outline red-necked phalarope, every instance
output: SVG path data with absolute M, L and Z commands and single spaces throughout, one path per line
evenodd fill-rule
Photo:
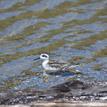
M 39 57 L 33 60 L 43 59 L 41 60 L 43 60 L 42 64 L 43 70 L 44 68 L 44 73 L 46 74 L 45 70 L 46 71 L 50 71 L 52 72 L 61 71 L 70 71 L 68 70 L 74 68 L 79 65 L 74 65 L 70 66 L 70 64 L 65 63 L 61 63 L 54 61 L 54 62 L 49 60 L 49 55 L 44 53 L 45 54 L 41 54 L 40 57 Z M 78 71 L 77 69 L 76 71 Z

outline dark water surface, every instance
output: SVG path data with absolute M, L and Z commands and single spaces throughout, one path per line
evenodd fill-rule
M 70 80 L 71 81 L 75 80 L 82 81 L 88 80 L 92 82 L 95 81 L 102 81 L 107 82 L 107 0 L 0 0 L 0 95 L 4 97 L 7 93 L 19 90 L 24 90 L 31 89 L 39 91 L 41 90 L 44 91 L 48 90 L 52 87 L 58 86 L 59 85 L 65 83 Z M 42 74 L 43 70 L 41 67 L 41 61 L 32 61 L 42 53 L 48 53 L 51 59 L 63 61 L 66 61 L 72 64 L 79 64 L 79 66 L 75 68 L 80 71 L 82 75 L 78 75 L 71 73 L 65 73 L 58 75 L 49 75 L 48 80 L 45 82 Z

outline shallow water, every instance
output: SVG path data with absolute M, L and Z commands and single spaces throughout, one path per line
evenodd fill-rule
M 95 80 L 100 81 L 107 81 L 107 0 L 34 0 L 14 0 L 14 2 L 10 0 L 1 0 L 0 3 L 0 93 L 4 93 L 10 91 L 30 89 L 34 88 L 37 90 L 45 90 L 57 85 L 73 79 L 82 80 L 83 76 L 78 75 L 70 73 L 65 73 L 58 75 L 49 75 L 47 82 L 44 79 L 42 74 L 43 70 L 40 65 L 42 61 L 32 61 L 37 57 L 38 57 L 40 53 L 48 53 L 51 59 L 63 61 L 66 61 L 72 64 L 80 64 L 75 68 L 78 70 L 91 81 Z

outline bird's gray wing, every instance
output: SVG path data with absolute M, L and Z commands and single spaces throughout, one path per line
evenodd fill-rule
M 54 67 L 58 69 L 58 70 L 62 70 L 66 68 L 67 68 L 68 64 L 69 63 L 63 62 L 58 62 L 53 60 L 49 62 L 49 65 L 52 67 Z
M 48 62 L 50 63 L 48 64 L 58 64 L 63 65 L 67 63 L 65 62 L 60 62 L 53 60 L 52 60 Z
M 57 63 L 50 63 L 49 65 L 53 68 L 55 68 L 60 69 L 61 67 L 61 65 Z

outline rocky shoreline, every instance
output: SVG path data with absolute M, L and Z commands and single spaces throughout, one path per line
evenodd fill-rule
M 106 103 L 107 101 L 107 83 L 102 81 L 90 83 L 91 82 L 84 82 L 76 80 L 72 81 L 68 81 L 65 83 L 61 84 L 57 86 L 51 87 L 50 89 L 42 91 L 43 90 L 37 90 L 32 88 L 32 89 L 21 90 L 14 92 L 8 92 L 8 93 L 1 96 L 0 99 L 0 104 L 6 105 L 23 104 L 28 104 L 33 102 L 38 103 L 51 103 L 49 102 L 56 103 L 64 103 L 81 102 L 97 102 Z

